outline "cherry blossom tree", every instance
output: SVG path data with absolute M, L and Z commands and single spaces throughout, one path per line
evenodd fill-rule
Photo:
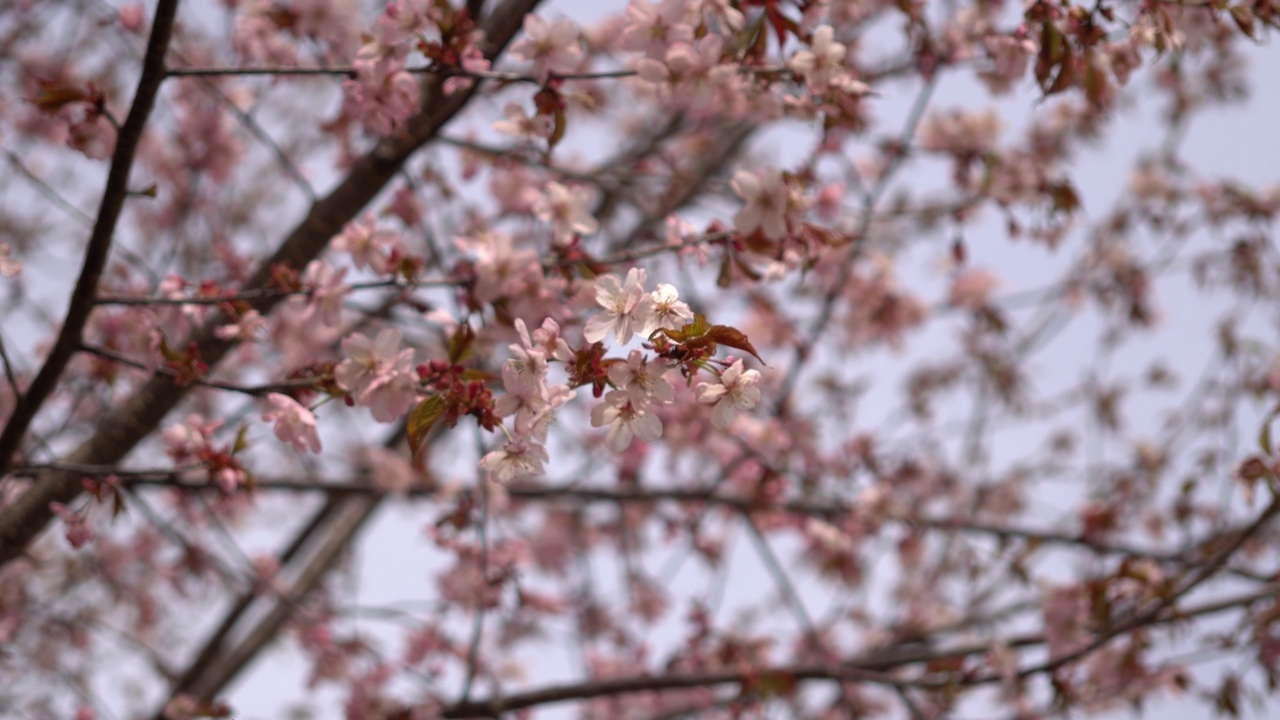
M 216 2 L 15 1 L 0 6 L 0 297 L 0 715 L 31 718 L 270 717 L 281 711 L 345 718 L 1041 718 L 1185 705 L 1234 717 L 1264 705 L 1280 681 L 1280 456 L 1270 430 L 1280 411 L 1280 259 L 1273 239 L 1280 189 L 1252 177 L 1257 167 L 1206 162 L 1197 130 L 1266 87 L 1276 0 L 1029 0 L 1025 3 L 820 0 L 638 0 L 540 7 L 539 0 L 252 0 Z M 1271 133 L 1213 135 L 1215 153 L 1239 148 L 1274 176 L 1278 148 Z

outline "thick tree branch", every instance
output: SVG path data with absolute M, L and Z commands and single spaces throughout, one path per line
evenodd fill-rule
M 119 129 L 102 199 L 85 252 L 83 265 L 70 299 L 65 319 L 46 361 L 26 392 L 18 397 L 15 407 L 0 436 L 0 475 L 8 469 L 34 417 L 55 388 L 60 377 L 80 343 L 83 331 L 92 310 L 99 280 L 107 262 L 115 230 L 129 191 L 129 176 L 137 149 L 164 76 L 164 63 L 177 6 L 177 0 L 161 0 L 157 7 L 133 103 L 126 119 Z M 9 545 L 9 525 L 0 517 L 0 545 Z

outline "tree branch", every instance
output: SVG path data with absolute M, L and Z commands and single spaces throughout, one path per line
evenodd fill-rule
M 177 8 L 177 0 L 161 0 L 157 7 L 134 100 L 125 122 L 119 128 L 101 204 L 86 248 L 83 265 L 70 299 L 66 317 L 46 361 L 25 393 L 17 398 L 16 405 L 0 436 L 0 475 L 8 469 L 35 415 L 54 390 L 61 375 L 76 350 L 93 307 L 98 283 L 108 258 L 116 226 L 129 193 L 128 183 L 133 160 L 164 76 L 164 61 Z M 8 524 L 0 520 L 0 545 L 7 547 L 10 541 Z

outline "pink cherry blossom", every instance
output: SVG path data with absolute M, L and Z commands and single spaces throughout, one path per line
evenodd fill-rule
M 690 43 L 694 40 L 694 28 L 689 24 L 686 0 L 662 0 L 656 5 L 643 0 L 631 0 L 626 11 L 625 24 L 622 30 L 621 44 L 624 49 L 644 52 L 648 57 L 659 59 L 664 57 L 668 48 L 677 42 Z
M 591 202 L 592 192 L 585 188 L 570 188 L 554 181 L 547 184 L 546 193 L 534 204 L 533 211 L 539 219 L 552 223 L 554 240 L 558 245 L 566 245 L 571 242 L 575 235 L 588 235 L 596 232 L 598 224 L 587 208 Z
M 504 297 L 514 297 L 542 281 L 543 275 L 537 252 L 530 248 L 516 248 L 514 239 L 509 234 L 496 231 L 484 231 L 469 237 L 458 237 L 454 239 L 455 246 L 475 256 L 474 269 L 476 277 L 474 291 L 477 299 L 483 302 L 492 302 Z
M 826 92 L 834 79 L 846 75 L 847 71 L 843 64 L 846 52 L 846 46 L 834 41 L 834 29 L 829 25 L 824 25 L 815 31 L 810 48 L 799 52 L 790 60 L 789 67 L 805 76 L 809 91 L 819 94 Z
M 533 330 L 532 339 L 535 344 L 542 349 L 546 356 L 566 363 L 571 361 L 573 357 L 573 351 L 560 334 L 560 325 L 552 318 L 546 318 L 538 329 Z
M 249 310 L 240 317 L 237 322 L 220 326 L 214 330 L 215 335 L 224 340 L 230 340 L 234 339 L 239 342 L 256 342 L 261 339 L 261 335 L 267 327 L 267 321 L 255 310 Z
M 392 327 L 380 331 L 375 341 L 370 341 L 365 335 L 358 333 L 342 341 L 342 348 L 347 358 L 335 368 L 334 377 L 339 386 L 353 394 L 359 404 L 370 409 L 376 421 L 391 422 L 405 414 L 415 401 L 416 378 L 411 368 L 414 352 L 412 348 L 399 349 L 402 338 L 400 331 Z
M 653 301 L 643 288 L 646 278 L 645 270 L 633 267 L 628 272 L 625 282 L 621 282 L 617 276 L 612 274 L 603 275 L 596 279 L 596 302 L 606 310 L 588 321 L 584 330 L 584 336 L 588 342 L 598 342 L 612 332 L 618 344 L 626 344 L 636 332 L 652 323 Z
M 756 407 L 761 397 L 761 392 L 757 385 L 761 376 L 757 370 L 746 370 L 742 360 L 738 359 L 727 369 L 720 374 L 719 383 L 700 383 L 697 388 L 697 402 L 714 406 L 711 413 L 711 419 L 714 426 L 721 429 L 728 429 L 737 411 L 742 410 L 750 410 Z
M 552 116 L 543 114 L 527 115 L 522 107 L 516 103 L 508 103 L 504 108 L 505 120 L 495 121 L 493 125 L 494 130 L 500 133 L 525 140 L 544 140 L 552 136 L 554 129 L 554 120 Z
M 93 541 L 95 534 L 88 523 L 87 512 L 79 512 L 73 511 L 62 503 L 54 502 L 50 504 L 50 510 L 65 524 L 65 536 L 69 544 L 75 549 L 79 549 Z
M 530 437 L 543 444 L 547 441 L 549 430 L 556 422 L 558 409 L 566 404 L 577 396 L 577 392 L 573 390 L 567 385 L 548 385 L 545 394 L 545 401 L 540 409 L 535 412 L 527 421 L 526 425 L 521 425 L 518 413 L 516 429 L 517 434 Z
M 723 29 L 732 33 L 742 30 L 745 24 L 745 18 L 742 12 L 733 6 L 730 0 L 692 0 L 691 7 L 697 8 L 705 22 L 711 25 L 718 25 Z
M 744 202 L 744 206 L 734 215 L 734 227 L 738 231 L 747 235 L 759 229 L 769 240 L 780 240 L 788 234 L 788 211 L 789 191 L 780 171 L 770 168 L 759 175 L 744 171 L 736 172 L 730 184 Z
M 387 48 L 377 43 L 366 43 L 357 55 L 353 65 L 356 70 L 356 79 L 344 81 L 343 87 L 355 112 L 370 131 L 380 135 L 389 135 L 418 110 L 420 91 L 418 80 L 405 70 L 403 55 L 400 51 Z
M 21 262 L 13 257 L 13 249 L 11 244 L 0 241 L 0 276 L 12 278 L 18 276 L 21 272 L 23 266 Z
M 316 453 L 321 452 L 321 442 L 317 431 L 315 415 L 307 408 L 288 396 L 278 393 L 270 393 L 266 399 L 272 408 L 263 414 L 262 419 L 268 422 L 275 422 L 274 431 L 278 439 L 292 445 L 296 451 L 302 452 L 308 449 Z
M 495 413 L 500 417 L 516 416 L 517 434 L 526 434 L 524 430 L 531 427 L 534 417 L 547 406 L 547 380 L 548 364 L 544 350 L 533 345 L 523 320 L 516 320 L 516 327 L 523 343 L 509 345 L 512 355 L 502 366 L 502 379 L 507 393 L 495 402 Z
M 481 459 L 480 466 L 491 473 L 495 480 L 505 483 L 522 476 L 544 474 L 544 463 L 549 460 L 546 448 L 536 443 L 522 439 L 516 439 L 509 442 L 501 449 L 490 452 Z
M 958 274 L 953 281 L 948 296 L 948 303 L 954 307 L 960 307 L 972 310 L 977 310 L 988 304 L 991 294 L 998 284 L 996 276 L 988 270 L 968 270 Z
M 722 61 L 724 42 L 718 35 L 707 35 L 695 44 L 680 42 L 671 45 L 661 59 L 645 58 L 636 62 L 636 71 L 641 79 L 654 85 L 663 102 L 688 110 L 696 115 L 708 113 L 712 109 L 730 115 L 737 113 L 742 102 L 743 82 L 736 67 Z
M 360 219 L 354 220 L 346 225 L 341 233 L 332 240 L 331 246 L 336 251 L 349 253 L 353 262 L 357 268 L 368 268 L 377 273 L 387 273 L 387 253 L 398 244 L 399 236 L 393 231 L 378 228 L 378 222 L 373 213 L 365 213 Z
M 1035 44 L 1028 39 L 1002 35 L 990 35 L 984 41 L 985 47 L 994 64 L 991 69 L 979 74 L 992 91 L 998 94 L 1010 91 L 1018 80 L 1024 77 L 1029 66 L 1031 58 L 1035 56 L 1037 49 Z
M 523 21 L 524 37 L 512 45 L 509 52 L 513 57 L 534 63 L 530 73 L 543 78 L 549 73 L 563 74 L 572 72 L 576 69 L 582 55 L 578 28 L 572 21 L 566 20 L 549 21 L 537 15 L 531 14 L 525 16 Z
M 342 303 L 350 289 L 342 282 L 347 272 L 346 268 L 336 270 L 324 260 L 316 260 L 309 263 L 303 275 L 303 281 L 312 288 L 306 313 L 309 326 L 317 326 L 338 327 L 341 317 Z
M 214 434 L 224 423 L 219 420 L 207 420 L 199 414 L 189 414 L 183 422 L 166 427 L 161 434 L 167 455 L 177 463 L 183 464 L 195 461 L 204 449 L 210 446 Z
M 650 362 L 640 350 L 631 350 L 625 362 L 616 362 L 609 368 L 608 378 L 616 387 L 626 392 L 636 407 L 644 408 L 654 403 L 663 404 L 674 402 L 675 396 L 674 389 L 662 376 L 669 368 L 660 361 Z
M 634 436 L 651 443 L 662 436 L 663 429 L 661 421 L 656 415 L 634 403 L 630 394 L 621 390 L 613 390 L 606 394 L 603 403 L 592 409 L 591 416 L 591 424 L 595 427 L 608 426 L 606 437 L 606 445 L 615 452 L 620 452 L 629 447 Z

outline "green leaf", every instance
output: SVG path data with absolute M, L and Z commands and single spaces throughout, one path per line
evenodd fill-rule
M 554 112 L 552 116 L 554 121 L 552 134 L 547 140 L 549 149 L 555 147 L 564 136 L 567 127 L 565 110 L 560 106 Z
M 159 348 L 163 357 L 167 360 L 173 362 L 177 362 L 183 360 L 185 356 L 171 348 L 167 342 L 165 335 L 161 331 L 159 341 Z
M 240 452 L 248 446 L 247 438 L 248 426 L 247 425 L 241 425 L 237 432 L 232 448 L 231 453 L 233 456 Z
M 712 326 L 705 334 L 707 338 L 719 344 L 728 346 L 749 353 L 763 364 L 767 365 L 757 352 L 745 334 L 733 327 L 721 325 Z
M 1280 412 L 1280 407 L 1276 407 L 1264 420 L 1259 435 L 1259 446 L 1265 456 L 1271 457 L 1274 453 L 1271 432 L 1271 424 Z
M 722 258 L 719 271 L 716 282 L 716 285 L 721 288 L 726 288 L 730 287 L 732 279 L 730 259 L 730 254 L 727 249 Z
M 445 401 L 439 396 L 434 395 L 418 403 L 410 413 L 407 423 L 407 435 L 412 455 L 416 459 L 425 441 L 427 435 L 434 425 L 439 421 L 445 410 Z
M 461 323 L 449 340 L 447 349 L 450 362 L 455 365 L 463 363 L 471 354 L 475 338 L 475 333 L 468 323 Z
M 678 330 L 661 330 L 665 335 L 672 340 L 679 343 L 684 343 L 690 340 L 701 337 L 706 334 L 711 327 L 703 314 L 695 314 L 694 320 Z

